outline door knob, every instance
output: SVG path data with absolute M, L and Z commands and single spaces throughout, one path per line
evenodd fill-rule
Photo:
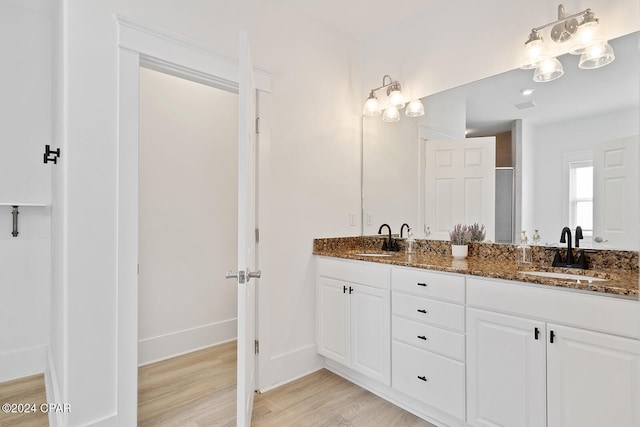
M 261 276 L 261 272 L 260 270 L 253 272 L 251 272 L 248 268 L 247 271 L 247 275 L 248 279 L 255 278 L 260 278 Z
M 245 273 L 244 271 L 236 272 L 231 271 L 227 271 L 226 275 L 225 273 L 225 278 L 228 279 L 238 279 L 239 284 L 240 283 L 245 283 Z
M 261 271 L 251 272 L 248 268 L 246 273 L 246 275 L 244 271 L 237 272 L 229 271 L 225 274 L 225 279 L 238 279 L 238 283 L 243 284 L 245 283 L 245 276 L 248 282 L 251 278 L 261 278 Z

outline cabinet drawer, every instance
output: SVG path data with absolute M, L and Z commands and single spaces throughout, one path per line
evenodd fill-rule
M 459 362 L 394 341 L 392 349 L 392 387 L 422 402 L 435 407 L 460 419 L 465 419 L 465 368 L 463 363 Z
M 385 265 L 368 262 L 344 260 L 320 257 L 317 260 L 317 275 L 331 278 L 347 282 L 363 284 L 383 289 L 390 289 L 390 267 Z
M 392 319 L 392 335 L 393 339 L 413 346 L 421 349 L 435 352 L 445 356 L 453 358 L 460 361 L 464 361 L 465 349 L 465 339 L 463 334 L 457 333 L 421 323 L 394 316 Z
M 418 269 L 396 268 L 392 268 L 392 283 L 393 289 L 411 293 L 416 295 L 437 298 L 459 303 L 464 303 L 464 288 L 465 280 L 463 276 L 441 273 L 437 273 Z
M 464 307 L 460 305 L 448 303 L 432 299 L 419 297 L 402 293 L 394 292 L 392 295 L 392 314 L 448 328 L 458 331 L 464 332 Z

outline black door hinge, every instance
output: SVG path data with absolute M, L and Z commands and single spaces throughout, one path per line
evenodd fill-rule
M 57 164 L 57 161 L 61 154 L 61 152 L 60 148 L 53 150 L 50 149 L 50 145 L 45 145 L 45 152 L 43 158 L 45 164 L 51 161 L 55 164 Z

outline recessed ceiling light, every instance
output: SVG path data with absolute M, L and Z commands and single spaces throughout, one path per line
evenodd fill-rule
M 524 88 L 520 90 L 520 93 L 524 96 L 530 96 L 535 90 L 531 88 Z

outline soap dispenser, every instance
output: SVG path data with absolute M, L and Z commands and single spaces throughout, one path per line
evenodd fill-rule
M 533 239 L 533 244 L 534 246 L 538 246 L 540 243 L 541 237 L 538 229 L 536 229 L 534 230 Z
M 516 255 L 517 264 L 532 264 L 532 248 L 528 244 L 528 239 L 526 235 L 526 230 L 521 230 L 520 244 L 517 248 Z
M 408 228 L 407 233 L 408 239 L 407 237 L 406 253 L 409 254 L 413 254 L 415 250 L 414 245 L 415 247 L 415 241 L 411 228 Z

